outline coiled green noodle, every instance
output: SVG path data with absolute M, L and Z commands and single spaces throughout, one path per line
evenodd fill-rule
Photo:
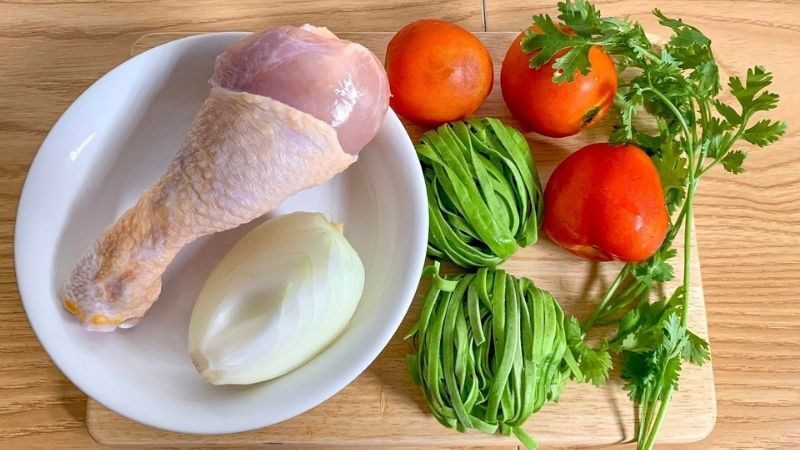
M 475 273 L 453 275 L 444 278 L 439 275 L 439 262 L 424 271 L 434 279 L 425 300 L 419 320 L 407 337 L 413 337 L 416 353 L 408 355 L 407 365 L 413 381 L 421 386 L 434 417 L 445 426 L 463 431 L 471 427 L 487 433 L 514 434 L 527 448 L 536 448 L 536 443 L 521 428 L 522 424 L 548 400 L 556 400 L 570 372 L 580 373 L 566 342 L 563 311 L 551 294 L 538 288 L 528 278 L 516 278 L 500 270 L 481 268 Z
M 524 136 L 513 128 L 491 117 L 477 120 L 452 122 L 425 133 L 416 149 L 422 163 L 429 203 L 430 227 L 428 253 L 434 257 L 447 259 L 462 267 L 490 267 L 499 264 L 516 251 L 519 246 L 527 246 L 537 241 L 542 215 L 542 190 L 534 160 Z

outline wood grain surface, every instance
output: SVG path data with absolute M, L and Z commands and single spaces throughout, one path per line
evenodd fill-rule
M 94 80 L 127 58 L 131 44 L 144 33 L 187 30 L 196 31 L 251 30 L 267 24 L 312 22 L 347 31 L 394 30 L 413 19 L 440 15 L 473 30 L 482 29 L 484 16 L 490 31 L 515 31 L 524 27 L 533 13 L 554 11 L 554 2 L 538 0 L 363 1 L 343 0 L 288 2 L 239 1 L 234 5 L 219 0 L 193 1 L 70 1 L 0 0 L 0 139 L 5 146 L 0 155 L 0 381 L 0 448 L 97 448 L 85 428 L 85 397 L 56 370 L 33 336 L 19 301 L 13 270 L 12 247 L 14 219 L 21 186 L 33 156 L 47 131 L 70 102 Z M 789 135 L 771 149 L 751 151 L 745 174 L 735 176 L 716 172 L 703 179 L 697 205 L 696 218 L 718 401 L 718 419 L 713 434 L 701 443 L 663 449 L 800 448 L 800 313 L 796 291 L 800 284 L 798 248 L 800 241 L 800 142 L 796 118 L 800 113 L 800 91 L 794 85 L 795 56 L 800 52 L 800 4 L 796 1 L 715 1 L 669 0 L 659 1 L 619 0 L 597 2 L 604 12 L 644 19 L 654 5 L 699 26 L 713 39 L 716 54 L 725 72 L 740 73 L 750 64 L 760 63 L 775 72 L 775 88 L 784 98 L 775 115 L 790 123 Z
M 493 436 L 477 433 L 460 434 L 439 425 L 427 411 L 421 391 L 410 383 L 405 367 L 405 357 L 411 346 L 402 338 L 416 321 L 428 284 L 423 283 L 408 314 L 388 346 L 366 372 L 344 390 L 317 408 L 284 423 L 247 433 L 210 437 L 167 433 L 137 424 L 109 411 L 92 401 L 89 405 L 87 419 L 90 434 L 99 442 L 117 445 L 237 444 L 282 443 L 288 444 L 381 445 L 470 445 L 517 442 L 515 438 Z M 543 446 L 596 445 L 630 441 L 635 433 L 635 410 L 618 382 L 599 390 L 589 385 L 568 385 L 558 405 L 548 405 L 526 424 L 526 428 Z M 566 313 L 585 317 L 593 299 L 599 298 L 601 289 L 609 284 L 618 271 L 619 264 L 596 264 L 577 259 L 546 241 L 516 253 L 504 266 L 514 274 L 531 278 L 541 287 L 549 290 L 558 298 Z M 681 381 L 681 390 L 675 396 L 661 436 L 661 442 L 689 442 L 702 439 L 712 430 L 716 413 L 711 365 L 701 368 L 686 368 Z M 568 151 L 594 141 L 609 131 L 611 121 L 607 120 L 589 132 L 567 139 L 547 139 L 531 133 L 528 138 L 544 183 L 552 170 Z M 691 293 L 690 327 L 703 336 L 708 335 L 700 277 L 694 277 Z M 499 90 L 499 63 L 495 68 L 495 85 L 490 96 L 475 115 L 497 117 L 510 124 L 517 125 L 506 109 Z M 368 33 L 340 33 L 343 38 L 360 42 L 382 59 L 392 33 Z M 476 33 L 483 41 L 496 61 L 500 61 L 517 33 Z M 132 54 L 188 35 L 181 33 L 159 33 L 145 36 L 134 44 Z M 406 122 L 413 141 L 417 141 L 423 129 Z M 699 273 L 700 269 L 695 246 L 693 273 Z M 575 414 L 580 411 L 592 411 L 592 414 Z

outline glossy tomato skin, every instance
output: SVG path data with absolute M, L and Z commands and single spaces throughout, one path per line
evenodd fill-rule
M 592 47 L 589 53 L 591 69 L 587 75 L 576 73 L 573 81 L 559 84 L 552 81 L 554 71 L 552 61 L 537 69 L 529 68 L 530 55 L 523 52 L 520 43 L 525 33 L 521 33 L 509 48 L 502 65 L 501 74 L 501 88 L 504 99 L 510 111 L 523 125 L 540 134 L 551 137 L 563 137 L 573 135 L 603 118 L 612 105 L 617 89 L 617 78 L 616 69 L 611 58 L 599 47 Z
M 565 249 L 579 256 L 594 260 L 607 260 L 616 259 L 628 262 L 638 262 L 647 259 L 660 247 L 667 233 L 669 220 L 660 179 L 656 168 L 647 154 L 636 146 L 630 145 L 613 146 L 604 142 L 586 146 L 568 156 L 557 167 L 548 181 L 544 194 L 545 217 L 543 227 L 549 238 Z
M 406 25 L 394 36 L 388 45 L 386 56 L 386 69 L 392 94 L 389 105 L 400 115 L 417 123 L 431 126 L 463 118 L 475 111 L 490 93 L 493 83 L 493 68 L 491 56 L 482 42 L 467 30 L 457 25 L 443 20 L 423 19 Z

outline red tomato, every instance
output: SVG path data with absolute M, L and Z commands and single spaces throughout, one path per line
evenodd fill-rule
M 403 27 L 392 39 L 388 45 L 386 55 L 386 69 L 392 95 L 390 101 L 391 107 L 400 115 L 414 122 L 429 125 L 435 125 L 463 118 L 473 113 L 483 102 L 490 92 L 493 84 L 493 67 L 490 53 L 477 37 L 458 25 L 441 20 L 426 19 L 417 21 Z
M 665 238 L 669 224 L 662 185 L 656 168 L 647 154 L 636 146 L 630 145 L 615 146 L 605 143 L 598 143 L 584 147 L 565 158 L 557 167 L 548 181 L 544 194 L 545 217 L 543 227 L 549 238 L 565 249 L 579 256 L 594 260 L 607 260 L 616 259 L 628 262 L 637 262 L 649 258 L 660 246 Z
M 573 81 L 557 84 L 552 81 L 554 71 L 551 61 L 537 69 L 529 68 L 529 62 L 532 55 L 523 52 L 520 42 L 525 33 L 521 33 L 514 41 L 508 50 L 501 69 L 501 88 L 504 99 L 511 113 L 527 127 L 540 134 L 551 137 L 563 137 L 573 135 L 601 119 L 612 106 L 617 91 L 617 73 L 612 59 L 599 47 L 592 47 L 589 53 L 591 68 L 587 75 L 576 73 Z

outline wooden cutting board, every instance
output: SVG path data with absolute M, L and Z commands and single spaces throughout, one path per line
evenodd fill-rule
M 247 445 L 416 446 L 505 446 L 511 448 L 518 442 L 512 437 L 492 436 L 476 432 L 463 434 L 440 426 L 429 413 L 421 392 L 411 383 L 405 369 L 404 358 L 410 347 L 402 338 L 417 319 L 422 297 L 429 283 L 423 282 L 410 310 L 395 336 L 374 363 L 351 384 L 331 399 L 304 414 L 282 423 L 250 432 L 227 435 L 203 436 L 166 432 L 135 423 L 89 399 L 87 410 L 87 426 L 90 433 L 100 443 L 112 445 Z M 572 383 L 567 385 L 558 404 L 548 404 L 525 424 L 525 428 L 542 446 L 588 446 L 627 442 L 635 439 L 635 412 L 616 375 L 602 388 Z M 513 274 L 532 278 L 538 286 L 551 291 L 559 300 L 567 314 L 586 317 L 592 305 L 619 270 L 618 263 L 596 263 L 579 260 L 544 239 L 535 245 L 521 250 L 503 265 Z M 710 363 L 701 368 L 689 365 L 684 367 L 679 390 L 674 396 L 659 437 L 661 443 L 691 442 L 702 439 L 712 431 L 717 416 L 712 368 Z M 610 124 L 610 119 L 577 136 L 563 139 L 551 139 L 532 134 L 527 136 L 544 183 L 558 162 L 570 152 L 588 143 L 605 140 Z M 476 33 L 488 47 L 495 63 L 495 85 L 492 93 L 476 115 L 497 117 L 518 127 L 503 103 L 499 85 L 500 63 L 515 33 Z M 707 337 L 707 322 L 696 242 L 692 242 L 692 281 L 689 326 L 699 335 Z M 382 59 L 392 33 L 343 33 L 340 37 L 362 43 Z M 133 46 L 132 55 L 191 33 L 159 33 L 144 36 Z M 407 123 L 412 140 L 416 141 L 423 129 Z M 681 264 L 675 258 L 676 280 L 681 278 Z

